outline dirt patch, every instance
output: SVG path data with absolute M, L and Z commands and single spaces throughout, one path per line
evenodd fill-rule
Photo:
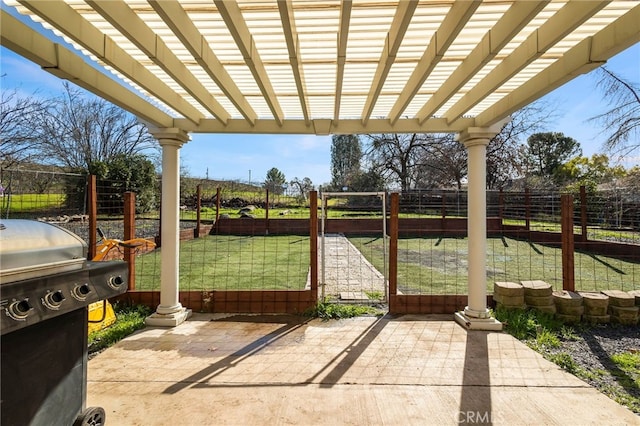
M 135 233 L 137 238 L 152 238 L 160 234 L 160 221 L 155 219 L 138 219 L 135 223 Z M 97 227 L 101 229 L 108 238 L 124 239 L 124 220 L 98 220 Z M 74 233 L 87 242 L 89 238 L 89 227 L 87 222 L 71 222 L 58 225 Z M 180 221 L 180 229 L 191 229 L 195 228 L 195 222 L 187 221 Z
M 398 249 L 398 263 L 415 264 L 425 268 L 431 269 L 437 272 L 444 274 L 459 269 L 464 270 L 468 270 L 468 255 L 466 251 L 445 250 L 429 251 L 404 250 Z M 487 276 L 490 277 L 505 273 L 503 269 L 487 267 Z

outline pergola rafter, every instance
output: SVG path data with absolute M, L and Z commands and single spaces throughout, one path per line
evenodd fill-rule
M 207 74 L 219 87 L 248 122 L 253 125 L 258 117 L 221 62 L 186 13 L 177 0 L 164 0 L 159 2 L 155 1 L 150 3 L 153 8 L 189 51 L 192 56 Z
M 305 124 L 309 125 L 310 117 L 304 81 L 304 73 L 300 56 L 300 48 L 298 35 L 296 29 L 294 16 L 292 7 L 290 3 L 283 0 L 279 0 L 278 5 L 282 22 L 284 34 L 289 55 L 289 59 L 295 80 L 298 96 L 302 110 Z
M 444 114 L 449 122 L 453 122 L 461 117 L 474 106 L 487 97 L 512 77 L 539 58 L 549 49 L 583 23 L 592 15 L 605 6 L 604 2 L 569 2 L 547 21 L 537 29 L 504 60 L 470 90 L 454 105 Z M 426 116 L 420 116 L 418 120 L 427 120 Z
M 390 120 L 393 125 L 396 122 L 430 75 L 436 66 L 442 59 L 447 50 L 476 10 L 481 5 L 477 2 L 470 2 L 459 0 L 451 8 L 449 12 L 444 19 L 440 27 L 433 36 L 424 53 L 418 62 L 405 87 L 395 104 L 390 113 Z M 418 116 L 418 121 L 421 125 L 425 120 L 420 120 L 420 116 Z
M 393 64 L 412 16 L 417 6 L 417 0 L 407 0 L 400 3 L 394 17 L 384 42 L 385 44 L 377 66 L 361 118 L 364 125 L 366 125 L 374 108 L 379 95 L 384 85 L 390 70 Z
M 352 0 L 344 0 L 341 5 L 339 23 L 339 29 L 337 35 L 337 47 L 335 92 L 333 121 L 337 124 L 340 118 L 340 105 L 342 97 L 342 92 L 344 73 L 346 58 L 346 53 L 350 20 L 352 4 Z
M 519 2 L 513 4 L 496 24 L 483 38 L 446 81 L 442 84 L 440 88 L 417 113 L 419 121 L 432 116 L 441 106 L 457 93 L 460 88 L 476 75 L 478 71 L 498 55 L 502 48 L 528 24 L 545 6 L 546 2 Z M 408 98 L 403 105 L 395 106 L 391 113 L 391 122 L 395 122 L 408 102 Z
M 239 5 L 234 2 L 230 2 L 222 0 L 215 0 L 218 11 L 232 35 L 234 40 L 253 76 L 273 115 L 274 120 L 280 125 L 284 119 L 284 114 L 279 104 L 275 90 L 272 85 L 264 65 L 248 27 L 244 19 Z

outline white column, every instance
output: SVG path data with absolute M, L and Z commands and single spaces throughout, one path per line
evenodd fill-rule
M 468 152 L 468 303 L 463 312 L 457 312 L 455 318 L 459 323 L 469 329 L 498 330 L 502 328 L 501 323 L 492 318 L 486 304 L 487 287 L 486 266 L 487 245 L 486 230 L 486 148 L 490 140 L 500 129 L 480 128 L 470 128 L 459 135 L 459 140 L 463 143 Z
M 180 183 L 179 166 L 180 162 L 179 151 L 182 145 L 189 140 L 188 134 L 181 129 L 171 128 L 167 129 L 150 129 L 151 134 L 159 141 L 162 148 L 162 174 L 161 197 L 161 246 L 160 251 L 161 263 L 160 276 L 161 286 L 160 303 L 155 312 L 146 319 L 146 324 L 153 326 L 175 326 L 185 321 L 191 314 L 191 310 L 185 309 L 179 301 L 179 193 Z

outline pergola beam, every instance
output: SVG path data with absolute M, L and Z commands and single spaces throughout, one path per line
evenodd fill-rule
M 507 116 L 538 99 L 579 75 L 586 73 L 604 64 L 608 58 L 640 42 L 640 26 L 637 25 L 640 20 L 640 4 L 591 37 L 584 40 L 572 48 L 553 64 L 476 117 L 477 126 L 488 126 L 499 121 L 501 117 Z
M 42 67 L 42 69 L 62 79 L 68 80 L 79 86 L 128 111 L 145 121 L 152 123 L 157 126 L 171 126 L 174 118 L 159 110 L 148 102 L 109 77 L 89 65 L 73 52 L 61 45 L 53 42 L 30 28 L 3 10 L 1 14 L 2 30 L 0 34 L 0 41 L 2 45 L 34 62 Z
M 310 123 L 310 114 L 306 97 L 304 83 L 304 75 L 302 63 L 299 57 L 299 40 L 295 24 L 295 20 L 291 3 L 286 0 L 278 0 L 278 6 L 280 14 L 286 43 L 289 55 L 289 60 L 293 74 L 304 119 L 306 125 Z
M 162 69 L 203 107 L 224 124 L 231 116 L 188 69 L 184 64 L 166 45 L 128 5 L 121 0 L 111 0 L 107 2 L 92 0 L 85 1 L 106 20 L 117 29 L 130 41 L 138 47 L 153 62 Z
M 91 54 L 130 80 L 180 114 L 192 122 L 196 123 L 205 116 L 180 96 L 176 96 L 174 91 L 121 48 L 110 38 L 106 36 L 64 2 L 60 0 L 36 1 L 20 0 L 19 3 L 50 24 L 57 30 L 74 40 Z
M 390 28 L 385 39 L 385 44 L 374 75 L 371 87 L 368 93 L 361 119 L 365 126 L 372 113 L 390 70 L 395 60 L 398 51 L 414 12 L 418 4 L 418 0 L 407 0 L 399 3 Z
M 588 18 L 607 5 L 608 2 L 582 1 L 574 1 L 568 3 L 535 31 L 503 61 L 499 64 L 446 112 L 444 116 L 449 122 L 453 122 L 461 117 L 469 110 L 534 61 L 539 58 L 549 49 L 585 22 Z
M 239 6 L 235 1 L 214 0 L 216 6 L 243 57 L 246 64 L 249 68 L 272 114 L 274 119 L 278 124 L 282 124 L 284 118 L 284 114 L 277 99 L 275 91 L 267 74 L 266 69 L 255 45 L 253 38 L 245 21 Z
M 316 135 L 339 134 L 407 133 L 457 133 L 471 126 L 475 126 L 475 118 L 466 118 L 451 125 L 443 118 L 431 119 L 420 125 L 416 120 L 401 120 L 391 127 L 387 119 L 381 119 L 371 119 L 365 126 L 360 119 L 343 119 L 336 121 L 329 119 L 314 119 L 308 126 L 304 121 L 295 119 L 285 120 L 279 124 L 269 119 L 258 119 L 252 127 L 248 128 L 245 120 L 237 119 L 230 119 L 226 126 L 215 120 L 202 120 L 197 126 L 187 120 L 179 119 L 174 120 L 175 126 L 193 133 L 231 133 L 254 134 L 312 134 Z
M 471 2 L 464 0 L 458 0 L 452 6 L 441 25 L 432 38 L 401 93 L 391 110 L 389 114 L 389 119 L 392 125 L 396 123 L 404 111 L 413 99 L 438 63 L 439 63 L 447 50 L 476 10 L 480 6 L 481 2 L 475 1 Z M 418 118 L 421 124 L 426 120 Z
M 257 117 L 255 112 L 237 86 L 207 42 L 193 23 L 185 11 L 176 0 L 154 0 L 149 3 L 189 51 L 196 61 L 223 92 L 248 122 L 253 125 Z

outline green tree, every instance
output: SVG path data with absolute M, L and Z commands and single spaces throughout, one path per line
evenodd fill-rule
M 350 187 L 352 178 L 360 171 L 360 166 L 362 155 L 362 148 L 360 140 L 357 135 L 333 135 L 331 147 L 331 172 L 332 178 L 331 185 L 337 190 L 341 190 L 345 187 Z
M 579 142 L 574 139 L 559 132 L 533 133 L 527 140 L 526 159 L 529 170 L 532 175 L 545 178 L 549 178 L 558 185 L 561 178 L 558 174 L 560 167 L 570 159 L 582 153 Z
M 284 191 L 284 185 L 286 181 L 285 175 L 278 169 L 274 167 L 267 172 L 265 181 L 263 185 L 265 189 L 269 190 L 272 194 L 282 194 Z
M 105 161 L 95 161 L 91 163 L 89 169 L 91 173 L 96 175 L 99 187 L 98 196 L 98 205 L 101 213 L 120 213 L 122 209 L 122 201 L 124 192 L 134 192 L 136 196 L 136 212 L 140 213 L 149 211 L 156 208 L 156 191 L 157 175 L 152 161 L 140 154 L 118 154 Z
M 361 171 L 354 176 L 352 180 L 352 185 L 350 189 L 353 191 L 360 192 L 385 191 L 385 182 L 381 175 L 376 171 L 372 169 L 368 171 Z
M 564 179 L 568 183 L 567 188 L 575 193 L 579 192 L 580 186 L 585 186 L 587 192 L 593 193 L 599 185 L 608 183 L 618 178 L 626 176 L 626 170 L 621 166 L 609 166 L 609 159 L 607 155 L 603 154 L 595 154 L 590 158 L 580 156 L 573 158 L 558 168 L 557 176 Z

